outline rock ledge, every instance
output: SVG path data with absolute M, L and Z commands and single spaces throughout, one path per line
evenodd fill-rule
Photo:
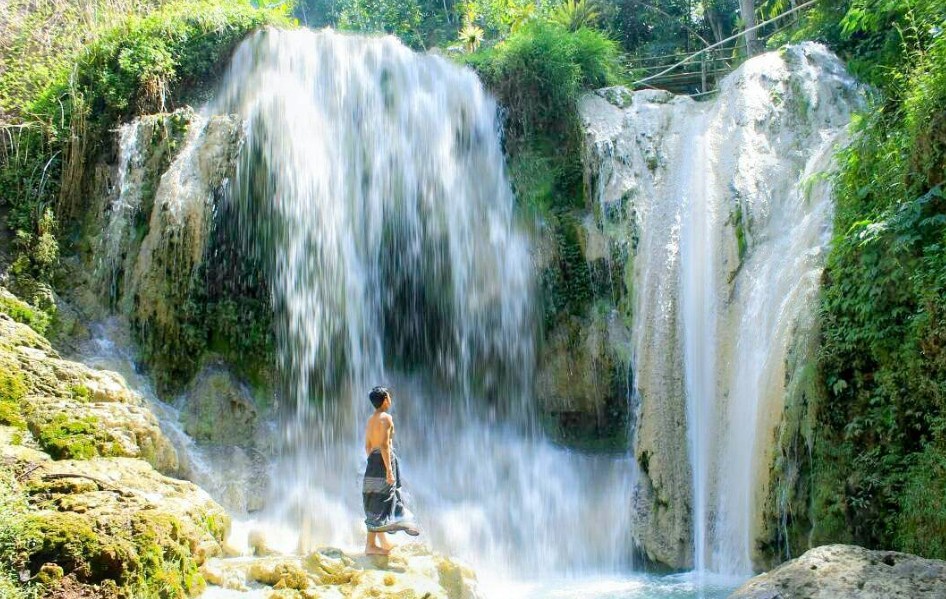
M 827 545 L 812 549 L 801 556 L 750 580 L 732 594 L 729 599 L 946 599 L 946 561 L 927 559 L 908 554 L 890 551 L 876 551 L 848 545 Z

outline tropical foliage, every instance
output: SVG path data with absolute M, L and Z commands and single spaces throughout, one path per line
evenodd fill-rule
M 882 89 L 873 109 L 857 122 L 855 143 L 839 154 L 841 171 L 837 183 L 836 235 L 828 261 L 822 305 L 824 338 L 819 361 L 827 396 L 816 416 L 813 522 L 816 542 L 844 540 L 876 547 L 892 548 L 946 558 L 946 351 L 946 127 L 946 6 L 937 0 L 898 2 L 857 0 L 821 6 L 805 26 L 823 31 L 827 40 L 834 39 L 862 75 Z

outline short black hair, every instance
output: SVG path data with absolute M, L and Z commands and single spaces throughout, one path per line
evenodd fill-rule
M 380 386 L 375 386 L 369 393 L 369 400 L 376 409 L 380 408 L 383 403 L 390 395 L 387 388 Z

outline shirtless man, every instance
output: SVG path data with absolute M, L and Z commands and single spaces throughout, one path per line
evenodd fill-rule
M 366 555 L 386 555 L 392 547 L 385 533 L 402 531 L 412 536 L 419 534 L 411 519 L 411 514 L 404 506 L 400 491 L 401 484 L 397 458 L 393 450 L 394 425 L 392 416 L 388 412 L 392 404 L 391 393 L 384 387 L 376 387 L 368 394 L 375 411 L 368 419 L 365 429 L 365 449 L 367 460 L 363 489 L 363 501 L 368 533 L 365 551 Z

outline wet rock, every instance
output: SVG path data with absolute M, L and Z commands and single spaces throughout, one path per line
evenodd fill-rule
M 267 543 L 265 532 L 258 530 L 254 530 L 249 533 L 247 541 L 248 546 L 252 549 L 254 555 L 258 557 L 266 557 L 276 554 L 277 552 L 270 548 Z
M 729 599 L 938 599 L 946 598 L 946 561 L 926 559 L 913 555 L 889 551 L 875 551 L 848 545 L 827 545 L 810 550 L 798 558 L 785 563 L 772 571 L 753 578 L 733 593 Z
M 609 449 L 627 447 L 627 352 L 630 336 L 627 326 L 615 311 L 604 313 L 595 311 L 586 318 L 571 318 L 561 321 L 550 334 L 543 350 L 543 358 L 537 374 L 536 387 L 536 401 L 548 419 L 550 432 L 562 443 L 580 448 Z
M 27 326 L 8 319 L 0 319 L 0 366 L 19 391 L 15 406 L 16 418 L 8 417 L 10 425 L 15 420 L 29 430 L 41 448 L 55 458 L 72 458 L 83 459 L 98 456 L 131 457 L 142 458 L 161 471 L 176 474 L 179 464 L 176 451 L 162 432 L 156 418 L 140 395 L 129 388 L 122 377 L 116 373 L 91 369 L 80 363 L 62 359 L 44 338 Z
M 298 560 L 292 560 L 284 558 L 276 558 L 265 560 L 256 560 L 251 563 L 248 572 L 248 579 L 279 589 L 286 588 L 300 590 L 309 587 L 312 582 Z
M 257 408 L 248 388 L 244 385 L 223 366 L 213 365 L 199 373 L 183 398 L 182 417 L 185 431 L 197 441 L 214 444 L 233 445 L 243 445 L 252 444 L 255 435 L 257 422 Z
M 202 570 L 209 583 L 236 589 L 243 583 L 250 589 L 263 585 L 272 589 L 266 596 L 314 599 L 477 599 L 475 575 L 470 569 L 435 553 L 420 544 L 396 546 L 388 557 L 351 556 L 335 548 L 322 548 L 301 558 L 284 556 L 255 558 L 217 559 L 209 560 Z
M 321 549 L 306 556 L 303 562 L 306 570 L 322 585 L 337 585 L 349 583 L 352 577 L 353 560 L 340 551 L 332 549 Z
M 149 359 L 159 391 L 177 391 L 195 372 L 198 362 L 186 340 L 194 332 L 185 298 L 194 297 L 196 286 L 205 284 L 198 273 L 204 264 L 210 243 L 215 199 L 220 197 L 233 173 L 242 138 L 242 122 L 234 116 L 214 116 L 206 118 L 193 112 L 185 117 L 187 130 L 180 149 L 158 181 L 151 204 L 146 234 L 138 247 L 128 239 L 119 243 L 127 257 L 122 267 L 124 271 L 123 309 L 140 332 L 141 344 L 150 351 Z
M 741 569 L 761 561 L 758 548 L 765 545 L 763 500 L 747 508 L 717 496 L 721 492 L 759 499 L 775 487 L 768 477 L 775 434 L 786 396 L 784 366 L 791 337 L 812 310 L 823 263 L 820 248 L 830 238 L 823 233 L 830 228 L 830 186 L 807 187 L 815 174 L 828 171 L 836 143 L 842 143 L 852 114 L 864 105 L 863 91 L 837 58 L 821 45 L 805 42 L 752 58 L 723 80 L 717 97 L 705 102 L 660 91 L 631 92 L 608 89 L 584 96 L 579 109 L 586 138 L 584 154 L 586 193 L 592 204 L 593 225 L 614 249 L 609 256 L 597 249 L 605 246 L 589 231 L 585 255 L 592 267 L 600 255 L 613 265 L 625 260 L 625 268 L 609 270 L 618 293 L 596 293 L 599 302 L 617 310 L 632 332 L 627 347 L 634 357 L 633 451 L 640 469 L 632 502 L 635 540 L 648 559 L 681 569 L 693 567 L 694 530 L 707 530 L 706 543 L 724 546 L 743 545 Z M 701 402 L 707 410 L 697 473 L 690 462 L 686 370 L 703 371 L 710 377 Z M 725 433 L 717 423 L 740 422 L 751 400 L 754 421 L 744 423 L 751 440 Z M 707 351 L 706 365 L 685 349 L 694 337 Z M 749 378 L 742 369 L 752 355 L 765 367 Z M 694 297 L 705 329 L 690 327 Z M 773 296 L 757 299 L 751 290 L 757 286 Z M 744 463 L 746 442 L 757 449 Z M 785 262 L 783 252 L 805 259 Z M 757 390 L 744 382 L 749 379 L 761 381 Z M 778 323 L 757 332 L 756 324 Z

